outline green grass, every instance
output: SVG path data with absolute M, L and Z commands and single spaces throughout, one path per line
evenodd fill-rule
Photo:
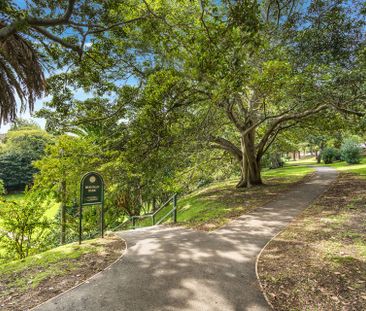
M 356 174 L 359 175 L 361 175 L 366 178 L 366 157 L 363 157 L 360 164 L 349 164 L 343 161 L 337 162 L 333 162 L 335 163 L 324 165 L 326 166 L 333 167 L 337 169 L 338 171 Z
M 262 205 L 275 197 L 278 193 L 287 189 L 289 185 L 298 182 L 306 176 L 314 171 L 314 168 L 303 166 L 286 166 L 278 169 L 266 169 L 262 171 L 262 175 L 265 185 L 260 187 L 253 187 L 249 189 L 236 189 L 236 184 L 239 178 L 214 183 L 204 188 L 196 190 L 192 193 L 178 199 L 178 211 L 177 216 L 178 224 L 182 224 L 189 227 L 206 230 L 212 230 L 223 225 L 232 219 L 245 213 L 258 206 Z M 152 222 L 151 217 L 136 219 L 135 223 L 136 227 L 142 227 L 151 226 Z M 156 222 L 173 209 L 171 203 L 156 215 Z M 122 229 L 131 229 L 133 224 L 129 223 Z M 168 216 L 164 223 L 171 223 L 171 216 Z
M 208 230 L 212 230 L 223 225 L 232 219 L 251 210 L 256 207 L 261 205 L 274 198 L 276 194 L 286 189 L 291 184 L 297 182 L 315 170 L 305 166 L 284 166 L 286 167 L 275 169 L 267 169 L 262 172 L 262 176 L 266 185 L 262 187 L 255 187 L 248 189 L 236 189 L 235 186 L 238 180 L 231 180 L 215 183 L 203 189 L 198 190 L 184 197 L 178 201 L 178 222 L 190 227 Z
M 60 275 L 74 269 L 78 268 L 78 263 L 71 259 L 77 259 L 84 254 L 100 252 L 103 248 L 103 245 L 97 239 L 95 240 L 84 241 L 82 245 L 74 243 L 58 247 L 42 253 L 28 257 L 22 260 L 18 260 L 8 263 L 0 265 L 0 279 L 7 279 L 12 280 L 13 284 L 6 284 L 11 287 L 14 286 L 19 290 L 23 290 L 28 286 L 36 287 L 43 279 Z M 20 275 L 23 277 L 11 277 L 16 275 Z
M 286 165 L 282 168 L 274 169 L 268 169 L 264 170 L 262 174 L 264 181 L 271 181 L 271 179 L 281 179 L 283 183 L 284 181 L 289 182 L 295 182 L 299 180 L 305 176 L 306 175 L 314 171 L 314 169 L 310 167 L 304 166 L 292 166 Z
M 359 175 L 366 178 L 366 157 L 363 157 L 360 164 L 349 164 L 344 161 L 339 161 L 329 164 L 324 164 L 323 162 L 319 164 L 317 163 L 315 158 L 311 159 L 306 159 L 294 161 L 290 161 L 286 163 L 286 166 L 291 167 L 296 167 L 299 165 L 308 165 L 323 166 L 332 167 L 336 169 L 341 172 L 351 173 Z
M 5 195 L 5 198 L 10 201 L 19 201 L 24 198 L 24 193 L 11 193 L 13 194 L 9 194 Z
M 314 157 L 308 157 L 308 156 L 304 158 L 299 160 L 291 160 L 287 162 L 286 161 L 286 165 L 291 165 L 289 166 L 296 165 L 316 165 L 317 163 L 317 161 L 314 155 Z
M 46 210 L 45 215 L 49 220 L 51 220 L 56 216 L 59 209 L 59 203 L 56 202 L 52 200 L 47 200 L 49 201 L 44 202 L 44 205 L 48 205 Z M 24 199 L 24 193 L 11 193 L 13 194 L 9 194 L 5 195 L 6 200 L 10 201 L 14 201 L 16 202 L 21 200 Z

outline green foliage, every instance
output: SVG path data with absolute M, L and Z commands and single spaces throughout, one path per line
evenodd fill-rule
M 324 148 L 321 154 L 323 160 L 325 164 L 328 164 L 333 163 L 334 159 L 335 161 L 336 159 L 339 154 L 339 150 L 335 148 L 331 147 L 328 147 Z
M 331 124 L 333 130 L 345 118 L 337 112 L 337 108 L 363 109 L 362 60 L 360 33 L 363 29 L 363 22 L 353 5 L 335 1 L 313 2 L 292 7 L 282 3 L 280 12 L 265 3 L 233 1 L 151 1 L 147 4 L 132 0 L 125 3 L 118 2 L 108 3 L 107 14 L 103 15 L 104 24 L 118 21 L 118 17 L 135 18 L 146 10 L 152 14 L 136 23 L 127 23 L 121 28 L 111 28 L 107 31 L 94 34 L 95 38 L 86 55 L 66 72 L 49 78 L 49 89 L 52 99 L 40 113 L 47 121 L 47 128 L 57 133 L 71 132 L 92 138 L 93 143 L 101 145 L 104 151 L 101 169 L 109 184 L 110 196 L 109 205 L 130 215 L 138 214 L 153 201 L 161 201 L 173 191 L 192 189 L 197 183 L 211 181 L 215 166 L 226 167 L 221 171 L 244 172 L 242 150 L 255 152 L 249 156 L 257 161 L 248 161 L 248 165 L 257 166 L 266 152 L 296 151 L 303 141 L 291 133 L 293 129 L 303 128 L 303 138 L 307 133 L 307 126 L 319 128 L 318 122 L 331 115 L 338 121 Z M 75 100 L 73 93 L 78 86 L 83 88 L 94 97 L 84 101 Z M 312 144 L 315 150 L 323 149 L 323 142 L 318 140 Z M 246 133 L 247 143 L 252 142 L 253 146 L 243 146 L 242 133 Z M 219 144 L 213 138 L 221 138 L 232 144 Z M 328 44 L 319 46 L 318 36 Z M 204 164 L 198 158 L 202 155 L 208 161 Z M 120 85 L 124 78 L 131 85 Z M 246 172 L 261 172 L 254 167 Z M 269 148 L 278 142 L 275 149 Z
M 40 171 L 35 177 L 34 189 L 38 189 L 47 194 L 51 194 L 55 198 L 57 202 L 63 202 L 69 204 L 75 201 L 78 202 L 80 181 L 83 174 L 91 170 L 95 170 L 99 162 L 98 154 L 99 155 L 97 146 L 93 145 L 88 139 L 82 139 L 78 137 L 65 135 L 61 135 L 56 138 L 52 144 L 48 145 L 45 150 L 45 156 L 39 160 L 34 162 L 34 166 Z M 63 193 L 60 188 L 63 181 L 66 181 L 66 189 Z
M 2 178 L 7 189 L 10 190 L 23 190 L 26 186 L 31 184 L 33 180 L 33 176 L 37 171 L 32 165 L 32 159 L 20 152 L 16 151 L 10 151 L 0 155 L 0 178 Z
M 0 247 L 7 251 L 7 257 L 11 258 L 14 256 L 21 259 L 44 248 L 45 236 L 50 225 L 44 214 L 46 209 L 39 198 L 32 193 L 28 192 L 24 198 L 24 199 L 16 201 L 9 201 L 3 198 L 0 204 Z
M 360 146 L 360 142 L 352 138 L 347 138 L 343 143 L 341 147 L 341 158 L 349 164 L 356 164 L 360 163 L 362 156 L 362 149 Z
M 0 177 L 4 182 L 6 189 L 11 190 L 24 190 L 25 187 L 32 184 L 33 180 L 33 176 L 37 171 L 32 162 L 39 159 L 43 156 L 46 144 L 50 143 L 52 139 L 48 133 L 36 126 L 31 124 L 28 124 L 24 123 L 18 123 L 6 134 L 6 138 L 4 146 L 0 151 Z
M 269 153 L 266 153 L 261 162 L 262 167 L 265 168 L 275 169 L 276 168 L 283 167 L 285 162 L 283 158 L 282 157 L 281 153 L 277 152 L 273 152 Z
M 35 177 L 33 189 L 40 193 L 44 200 L 51 198 L 55 202 L 59 203 L 61 207 L 66 210 L 66 220 L 69 230 L 69 241 L 74 239 L 77 235 L 78 225 L 76 214 L 80 194 L 80 182 L 82 177 L 86 172 L 97 170 L 100 164 L 100 151 L 98 147 L 89 140 L 85 138 L 81 138 L 74 136 L 62 135 L 55 138 L 53 144 L 48 145 L 45 150 L 45 156 L 41 159 L 34 162 L 34 166 L 39 170 Z M 90 207 L 89 211 L 94 215 L 93 220 L 99 217 Z M 88 218 L 87 212 L 84 218 Z

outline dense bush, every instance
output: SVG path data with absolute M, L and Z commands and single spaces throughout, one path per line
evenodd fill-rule
M 333 161 L 337 159 L 338 156 L 339 158 L 339 150 L 335 148 L 331 147 L 326 147 L 328 148 L 324 148 L 321 154 L 321 156 L 325 164 L 329 164 L 334 162 Z
M 27 193 L 24 199 L 17 201 L 13 201 L 2 199 L 0 202 L 0 247 L 6 251 L 6 259 L 12 259 L 16 258 L 21 259 L 45 249 L 45 239 L 49 231 L 48 229 L 50 225 L 46 217 L 44 216 L 46 208 L 39 199 L 30 193 Z M 0 258 L 0 262 L 5 259 L 5 258 Z
M 51 136 L 37 126 L 28 126 L 26 127 L 14 127 L 7 133 L 5 143 L 0 151 L 0 179 L 4 180 L 4 185 L 7 190 L 24 190 L 26 186 L 31 185 L 33 181 L 33 175 L 38 171 L 32 164 L 32 162 L 41 158 L 44 154 L 44 150 L 46 145 L 51 142 Z
M 360 162 L 362 155 L 362 149 L 357 141 L 353 139 L 346 139 L 342 145 L 341 148 L 341 156 L 343 160 L 350 164 L 355 164 L 360 163 Z
M 5 186 L 8 191 L 17 190 L 24 190 L 26 186 L 31 184 L 33 180 L 33 176 L 37 171 L 32 165 L 33 159 L 27 154 L 17 150 L 12 150 L 5 153 L 0 153 L 0 177 L 4 182 Z

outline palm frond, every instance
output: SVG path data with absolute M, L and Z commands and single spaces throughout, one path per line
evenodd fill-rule
M 20 102 L 19 110 L 22 112 L 28 108 L 31 113 L 34 109 L 34 104 L 36 99 L 42 96 L 45 90 L 45 80 L 43 72 L 36 49 L 24 38 L 18 34 L 14 34 L 1 43 L 0 41 L 0 124 L 14 120 L 18 111 L 17 108 L 17 98 Z M 0 29 L 3 25 L 0 21 Z

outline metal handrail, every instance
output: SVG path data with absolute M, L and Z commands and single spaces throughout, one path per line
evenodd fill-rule
M 173 220 L 175 224 L 177 216 L 176 214 L 177 208 L 176 210 L 177 198 L 177 194 L 175 194 L 167 200 L 164 204 L 155 211 L 153 213 L 149 213 L 147 214 L 134 216 L 130 217 L 131 222 L 132 220 L 132 225 L 135 230 L 135 219 L 140 219 L 149 218 L 149 216 L 152 220 L 152 225 L 160 224 L 167 216 L 173 213 Z M 155 221 L 155 217 L 162 209 L 168 205 L 172 200 L 173 202 L 173 209 L 170 211 L 165 215 L 157 222 Z
M 158 221 L 157 220 L 156 225 L 158 225 L 163 222 L 163 219 L 164 221 L 166 217 L 167 219 L 167 215 L 168 216 L 174 212 L 175 212 L 176 209 L 174 209 L 169 212 L 163 217 Z
M 112 229 L 110 230 L 113 231 L 114 231 L 119 228 L 124 226 L 126 224 L 132 220 L 130 218 L 126 220 Z
M 155 211 L 151 213 L 147 213 L 143 215 L 140 215 L 132 216 L 128 219 L 123 222 L 112 229 L 110 231 L 114 231 L 130 222 L 132 222 L 132 226 L 134 230 L 135 228 L 135 219 L 153 218 L 152 219 L 152 225 L 157 225 L 162 223 L 169 215 L 173 214 L 173 222 L 176 223 L 177 219 L 177 194 L 175 194 L 169 198 L 166 202 Z M 173 202 L 173 207 L 170 211 L 157 221 L 155 221 L 155 217 L 162 209 L 168 205 L 172 200 Z
M 154 216 L 168 204 L 173 200 L 176 199 L 177 195 L 178 194 L 175 194 L 169 198 L 164 204 L 153 213 Z

